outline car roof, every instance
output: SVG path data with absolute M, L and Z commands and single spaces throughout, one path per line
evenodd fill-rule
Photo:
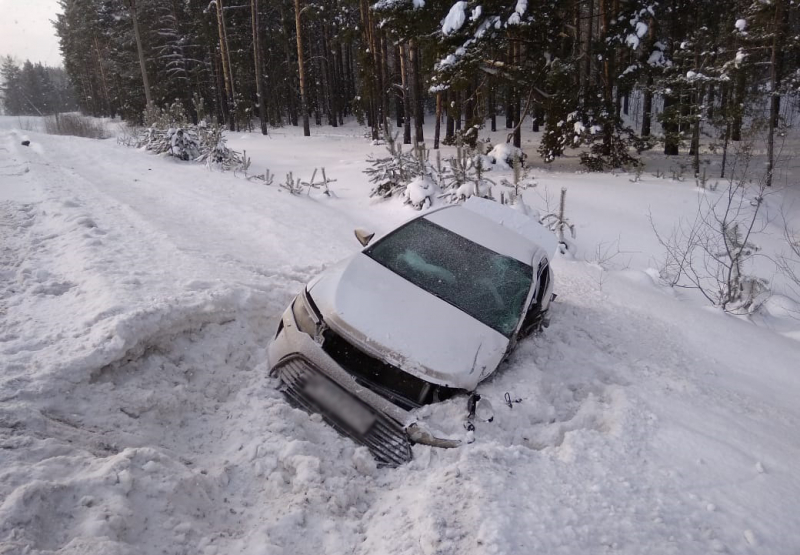
M 543 256 L 552 257 L 557 249 L 557 241 L 554 235 L 537 221 L 508 205 L 477 197 L 471 197 L 463 205 L 451 206 L 430 212 L 422 217 L 432 222 L 448 229 L 496 252 L 516 259 L 527 264 L 533 264 L 535 260 Z

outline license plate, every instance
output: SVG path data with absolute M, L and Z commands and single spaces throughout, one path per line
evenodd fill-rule
M 304 388 L 305 393 L 332 416 L 340 420 L 360 435 L 365 434 L 373 424 L 376 418 L 373 413 L 344 390 L 338 386 L 321 377 L 316 377 L 308 381 Z

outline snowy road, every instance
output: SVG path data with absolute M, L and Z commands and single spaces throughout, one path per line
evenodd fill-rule
M 496 421 L 479 425 L 475 443 L 450 452 L 415 446 L 415 461 L 399 469 L 376 469 L 370 456 L 314 417 L 288 407 L 266 374 L 265 348 L 286 303 L 312 274 L 356 249 L 351 229 L 363 219 L 386 227 L 411 215 L 400 208 L 373 207 L 363 216 L 366 185 L 342 183 L 340 199 L 297 197 L 238 178 L 153 157 L 106 142 L 31 134 L 32 147 L 21 147 L 19 132 L 0 130 L 0 553 L 183 554 L 407 554 L 626 553 L 705 554 L 710 552 L 796 554 L 799 547 L 800 481 L 795 472 L 800 455 L 800 343 L 751 324 L 676 300 L 640 269 L 608 273 L 584 262 L 556 260 L 558 302 L 546 334 L 522 344 L 508 366 L 484 389 L 495 405 Z M 358 179 L 363 152 L 347 158 L 362 142 L 332 139 L 330 173 Z M 462 433 L 463 399 L 431 408 L 431 419 L 452 415 L 452 434 Z M 299 148 L 291 136 L 273 156 Z M 508 409 L 502 401 L 505 392 L 518 402 Z

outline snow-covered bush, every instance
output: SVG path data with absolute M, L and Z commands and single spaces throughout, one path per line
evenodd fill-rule
M 402 146 L 396 143 L 397 135 L 388 135 L 386 149 L 390 155 L 379 158 L 369 157 L 370 167 L 363 171 L 369 176 L 369 181 L 375 185 L 370 193 L 370 197 L 377 196 L 386 198 L 403 193 L 408 183 L 418 175 L 417 169 L 419 165 L 411 153 L 403 151 Z
M 157 107 L 148 108 L 145 113 L 146 127 L 135 131 L 133 140 L 124 141 L 126 144 L 147 150 L 155 154 L 174 157 L 180 160 L 205 163 L 209 168 L 225 170 L 244 170 L 247 160 L 238 152 L 231 149 L 227 146 L 223 128 L 217 124 L 208 124 L 204 119 L 198 124 L 189 123 L 187 114 L 181 103 L 177 102 L 163 110 Z M 203 109 L 201 104 L 198 113 Z
M 501 143 L 494 146 L 488 155 L 494 162 L 498 168 L 507 169 L 511 169 L 513 166 L 515 158 L 516 159 L 520 160 L 523 166 L 526 156 L 521 149 L 514 146 L 508 143 Z
M 369 195 L 387 198 L 397 195 L 402 195 L 406 202 L 418 209 L 432 205 L 433 198 L 440 198 L 451 203 L 460 202 L 474 195 L 492 199 L 492 188 L 496 183 L 484 175 L 493 167 L 494 159 L 462 144 L 456 146 L 456 155 L 444 160 L 438 150 L 434 165 L 430 161 L 430 151 L 422 144 L 415 145 L 411 152 L 404 152 L 401 145 L 397 144 L 395 136 L 389 136 L 387 146 L 388 156 L 377 158 L 369 157 L 370 167 L 364 171 L 375 185 Z M 518 150 L 511 155 L 521 159 L 522 153 Z M 413 185 L 413 191 L 408 190 Z
M 451 203 L 463 201 L 472 196 L 478 196 L 486 198 L 492 198 L 491 187 L 496 183 L 485 177 L 485 173 L 491 169 L 485 166 L 486 157 L 473 151 L 462 145 L 458 145 L 456 149 L 456 155 L 449 159 L 450 170 L 444 180 L 443 192 L 440 197 Z
M 426 175 L 420 175 L 413 179 L 407 186 L 405 192 L 406 203 L 419 210 L 430 207 L 433 201 L 433 198 L 436 191 L 436 186 L 432 179 Z

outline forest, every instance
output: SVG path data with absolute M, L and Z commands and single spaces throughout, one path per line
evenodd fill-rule
M 582 147 L 584 164 L 593 171 L 636 165 L 636 152 L 657 147 L 666 154 L 697 153 L 701 142 L 725 148 L 749 133 L 763 133 L 772 162 L 775 140 L 789 123 L 785 116 L 800 90 L 800 12 L 797 0 L 458 0 L 220 0 L 61 0 L 62 12 L 55 22 L 66 67 L 82 112 L 97 116 L 117 116 L 141 124 L 147 108 L 156 109 L 179 103 L 192 121 L 207 112 L 231 130 L 301 124 L 307 136 L 312 124 L 336 126 L 353 116 L 370 128 L 372 140 L 400 131 L 404 145 L 426 141 L 434 147 L 459 141 L 474 145 L 481 127 L 508 129 L 508 141 L 519 147 L 523 132 L 542 132 L 538 154 L 550 162 L 570 148 Z M 435 122 L 434 137 L 424 137 L 423 124 L 428 117 Z M 630 118 L 634 98 L 637 117 Z
M 0 92 L 5 113 L 12 116 L 25 115 L 43 116 L 78 109 L 70 79 L 63 68 L 46 66 L 40 63 L 33 64 L 30 60 L 20 65 L 10 55 L 0 59 Z

